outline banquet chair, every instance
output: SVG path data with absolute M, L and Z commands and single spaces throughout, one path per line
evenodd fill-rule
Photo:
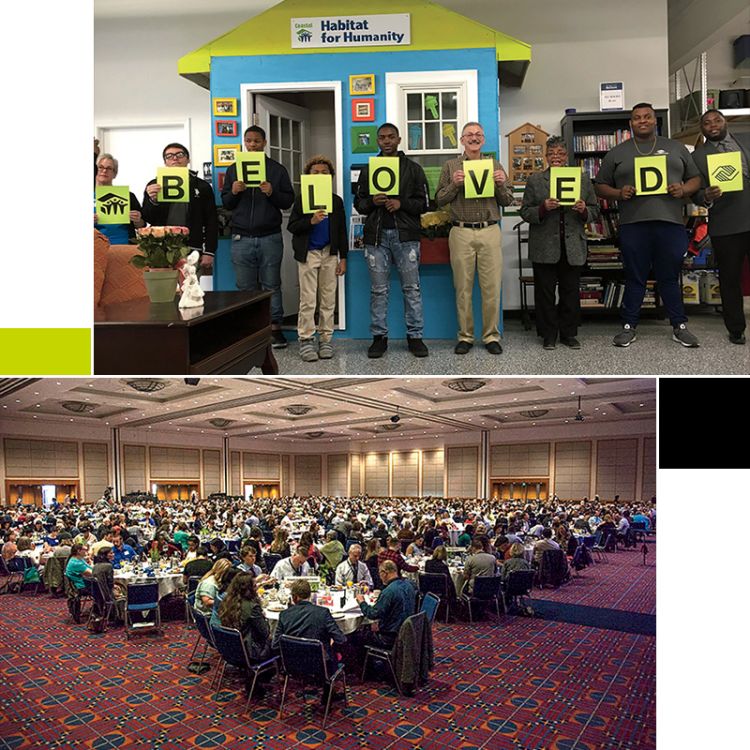
M 64 579 L 64 559 L 52 555 L 47 558 L 43 572 L 42 579 L 48 591 L 54 595 L 60 595 L 65 592 Z
M 204 649 L 200 659 L 196 660 L 201 664 L 205 664 L 205 658 L 209 648 L 216 650 L 216 646 L 213 639 L 213 635 L 210 625 L 210 614 L 205 614 L 193 606 L 191 613 L 191 617 L 196 626 L 198 633 L 194 647 L 190 657 L 190 664 L 194 661 L 195 654 L 199 646 L 201 641 L 204 641 Z
M 158 581 L 141 583 L 132 583 L 127 586 L 125 606 L 125 628 L 126 640 L 133 633 L 148 629 L 161 633 L 161 622 L 159 606 L 159 590 Z
M 538 571 L 538 583 L 540 589 L 549 584 L 556 588 L 566 582 L 570 579 L 570 573 L 567 559 L 563 550 L 545 550 L 542 555 L 541 562 Z
M 461 594 L 461 600 L 466 603 L 469 616 L 470 623 L 473 623 L 472 603 L 480 603 L 483 607 L 486 603 L 494 601 L 496 611 L 498 618 L 500 615 L 499 606 L 502 595 L 500 588 L 502 580 L 499 576 L 480 576 L 473 579 L 473 590 L 470 594 L 466 592 Z
M 504 586 L 503 593 L 505 611 L 508 612 L 511 605 L 513 605 L 519 610 L 523 611 L 525 606 L 522 599 L 524 597 L 530 598 L 533 589 L 535 572 L 534 570 L 518 570 L 510 572 Z
M 86 604 L 92 605 L 92 581 L 85 580 L 86 586 L 82 589 L 78 589 L 71 578 L 66 574 L 64 574 L 64 587 L 67 598 L 68 608 L 74 621 L 79 625 L 84 618 L 88 618 L 89 611 L 84 608 Z
M 346 678 L 344 664 L 340 663 L 333 673 L 329 672 L 329 665 L 324 645 L 320 640 L 282 635 L 279 640 L 279 644 L 284 681 L 278 719 L 282 718 L 289 679 L 299 680 L 303 685 L 312 684 L 319 686 L 324 686 L 327 690 L 327 698 L 322 728 L 325 729 L 335 684 L 337 679 L 341 678 L 344 690 L 344 706 L 348 706 Z
M 232 555 L 236 555 L 239 553 L 240 549 L 241 540 L 237 539 L 230 539 L 226 541 L 226 548 Z
M 189 626 L 193 620 L 192 616 L 195 605 L 195 593 L 198 585 L 201 579 L 200 576 L 190 576 L 188 579 L 185 595 L 185 604 L 186 622 Z
M 606 562 L 607 559 L 606 554 L 605 544 L 603 543 L 603 539 L 604 534 L 603 530 L 598 530 L 594 536 L 594 544 L 590 547 L 591 551 L 597 553 L 597 561 L 602 561 L 602 559 Z
M 631 521 L 630 525 L 630 529 L 634 535 L 635 543 L 644 541 L 647 533 L 646 523 L 642 521 Z
M 407 618 L 402 624 L 395 642 L 391 649 L 379 646 L 366 644 L 362 675 L 362 681 L 364 682 L 369 657 L 373 657 L 387 663 L 399 695 L 413 694 L 413 687 L 418 683 L 426 682 L 428 671 L 432 666 L 432 642 L 431 631 L 426 612 L 419 612 Z
M 435 617 L 440 604 L 440 597 L 435 595 L 434 593 L 428 592 L 423 596 L 419 612 L 425 612 L 425 613 L 430 624 L 434 622 Z M 446 617 L 446 623 L 447 621 L 447 615 Z
M 97 577 L 91 580 L 91 587 L 93 604 L 90 609 L 87 621 L 87 626 L 90 630 L 96 618 L 101 618 L 103 624 L 103 628 L 101 632 L 105 631 L 115 605 L 112 595 Z
M 257 680 L 260 673 L 273 669 L 278 675 L 278 656 L 273 656 L 261 662 L 255 662 L 251 660 L 245 641 L 240 630 L 211 624 L 210 629 L 214 644 L 223 661 L 221 668 L 218 672 L 218 684 L 215 691 L 220 691 L 227 664 L 251 672 L 253 677 L 244 712 L 248 711 Z
M 420 573 L 418 575 L 418 585 L 420 594 L 424 595 L 431 593 L 438 596 L 440 602 L 445 604 L 445 622 L 448 623 L 449 619 L 450 595 L 448 578 L 445 574 L 437 573 Z
M 270 574 L 277 563 L 282 559 L 281 555 L 273 553 L 267 553 L 263 555 L 264 564 L 265 563 L 268 574 Z
M 24 573 L 20 571 L 11 571 L 8 567 L 4 559 L 0 557 L 0 594 L 5 593 L 19 593 L 23 584 L 24 578 Z

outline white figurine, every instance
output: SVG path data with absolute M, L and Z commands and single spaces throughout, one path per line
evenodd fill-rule
M 199 307 L 204 305 L 203 301 L 204 293 L 200 286 L 197 276 L 196 267 L 201 254 L 197 251 L 193 251 L 188 256 L 182 270 L 183 271 L 184 279 L 182 286 L 182 293 L 178 307 L 182 308 Z

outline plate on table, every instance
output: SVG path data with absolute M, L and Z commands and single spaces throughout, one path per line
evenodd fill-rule
M 345 613 L 341 612 L 332 614 L 333 620 L 341 620 L 345 619 L 346 615 Z
M 283 605 L 277 604 L 269 604 L 267 608 L 269 611 L 274 612 L 280 612 L 284 611 L 285 607 Z

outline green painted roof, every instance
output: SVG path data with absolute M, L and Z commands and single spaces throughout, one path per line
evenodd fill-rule
M 402 4 L 381 0 L 367 3 L 362 9 L 353 12 L 351 3 L 333 0 L 317 2 L 311 6 L 310 0 L 285 0 L 178 60 L 178 74 L 208 87 L 211 57 L 295 54 L 341 54 L 363 52 L 383 52 L 480 48 L 496 48 L 497 61 L 519 63 L 524 70 L 531 59 L 531 46 L 525 43 L 427 0 L 413 0 Z M 411 44 L 407 46 L 375 46 L 331 49 L 291 47 L 290 18 L 310 17 L 312 11 L 316 16 L 369 15 L 407 12 L 411 14 Z

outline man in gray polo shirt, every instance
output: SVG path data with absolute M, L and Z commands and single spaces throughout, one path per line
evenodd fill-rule
M 683 200 L 697 191 L 700 185 L 700 175 L 684 144 L 658 135 L 656 113 L 651 104 L 639 103 L 632 108 L 630 121 L 633 137 L 610 150 L 605 156 L 595 181 L 596 195 L 610 201 L 618 201 L 620 250 L 625 271 L 625 289 L 621 311 L 623 330 L 612 339 L 615 346 L 628 347 L 636 338 L 636 330 L 648 280 L 652 267 L 658 290 L 673 329 L 673 340 L 686 347 L 698 347 L 698 340 L 687 328 L 680 283 L 680 270 L 689 243 L 683 220 Z M 667 181 L 666 192 L 661 194 L 640 194 L 636 187 L 636 158 L 666 155 Z

